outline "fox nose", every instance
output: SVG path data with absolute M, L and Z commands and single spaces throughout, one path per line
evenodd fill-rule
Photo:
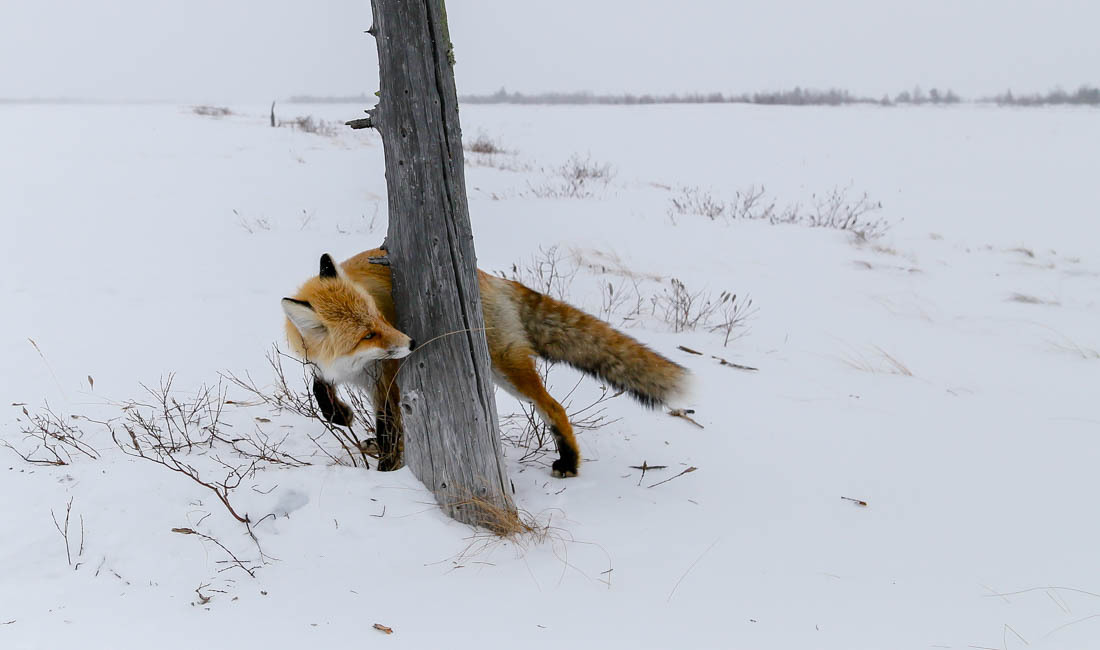
M 409 344 L 409 352 L 414 351 L 416 347 L 416 343 L 414 339 L 410 339 Z

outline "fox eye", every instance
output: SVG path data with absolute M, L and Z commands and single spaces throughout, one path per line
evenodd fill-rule
M 362 340 L 368 340 L 372 339 L 375 335 L 375 333 L 371 332 L 372 333 L 367 333 L 363 338 Z

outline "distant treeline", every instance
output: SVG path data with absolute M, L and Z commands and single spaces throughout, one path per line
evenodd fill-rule
M 855 95 L 844 89 L 829 89 L 821 90 L 797 87 L 791 90 L 726 95 L 722 93 L 656 94 L 644 94 L 600 95 L 587 92 L 553 92 L 528 95 L 516 92 L 510 93 L 503 88 L 490 95 L 465 95 L 460 97 L 460 102 L 472 104 L 593 104 L 627 105 L 668 104 L 734 103 L 769 105 L 828 105 L 873 104 L 890 105 L 894 104 L 957 103 L 961 101 L 960 97 L 951 90 L 942 91 L 934 88 L 926 93 L 918 87 L 913 90 L 900 93 L 894 97 L 886 96 L 879 99 Z
M 51 104 L 88 104 L 107 103 L 106 101 L 90 100 L 77 98 L 57 97 L 31 97 L 27 98 L 11 97 L 0 97 L 0 104 L 25 104 L 29 105 L 36 104 L 40 104 L 44 105 Z
M 797 87 L 791 90 L 737 94 L 709 93 L 665 94 L 596 94 L 589 92 L 552 92 L 532 94 L 509 92 L 503 88 L 490 95 L 460 95 L 460 103 L 469 104 L 633 105 L 668 104 L 703 104 L 726 103 L 798 106 L 835 106 L 859 104 L 891 105 L 933 105 L 967 103 L 995 103 L 1001 105 L 1034 106 L 1065 104 L 1086 105 L 1100 105 L 1100 88 L 1084 86 L 1071 93 L 1059 89 L 1043 94 L 1015 94 L 1010 90 L 1003 94 L 974 101 L 964 99 L 950 89 L 932 88 L 926 91 L 919 87 L 876 99 L 871 97 L 856 95 L 841 89 L 814 89 Z M 370 105 L 376 103 L 376 97 L 362 94 L 357 96 L 333 97 L 295 96 L 290 98 L 290 103 L 349 103 Z
M 368 104 L 372 105 L 377 102 L 377 97 L 363 93 L 359 95 L 341 96 L 325 96 L 297 95 L 289 98 L 288 103 L 303 104 Z
M 1100 88 L 1086 86 L 1082 86 L 1073 93 L 1069 93 L 1061 89 L 1057 89 L 1042 95 L 1038 94 L 1016 95 L 1010 90 L 987 100 L 1003 105 L 1026 106 L 1059 105 L 1086 105 L 1095 106 L 1100 105 Z
M 729 103 L 800 106 L 809 105 L 825 105 L 834 106 L 858 104 L 897 105 L 909 105 L 975 103 L 995 103 L 1001 105 L 1032 106 L 1055 105 L 1085 105 L 1100 106 L 1100 88 L 1083 86 L 1074 92 L 1057 89 L 1044 94 L 1015 94 L 1010 90 L 997 96 L 975 100 L 964 99 L 952 90 L 934 88 L 924 91 L 919 87 L 890 96 L 886 95 L 878 99 L 853 94 L 847 90 L 837 89 L 818 90 L 798 87 L 785 91 L 732 94 L 714 93 L 618 95 L 601 95 L 588 92 L 556 92 L 532 94 L 510 93 L 503 89 L 488 95 L 465 95 L 460 97 L 460 102 L 470 104 L 596 104 L 623 105 Z

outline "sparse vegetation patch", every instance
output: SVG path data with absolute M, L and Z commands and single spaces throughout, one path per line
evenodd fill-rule
M 551 183 L 539 186 L 529 186 L 530 194 L 539 198 L 589 198 L 595 196 L 597 192 L 607 187 L 615 173 L 609 164 L 595 161 L 589 156 L 582 157 L 574 154 L 566 163 L 554 169 Z
M 218 118 L 225 117 L 233 114 L 231 110 L 226 107 L 222 107 L 206 105 L 201 105 L 192 107 L 193 113 L 203 116 Z
M 889 230 L 889 222 L 871 215 L 882 209 L 882 204 L 871 199 L 867 194 L 853 195 L 849 188 L 835 188 L 826 194 L 812 196 L 812 206 L 806 207 L 799 204 L 792 204 L 779 208 L 776 200 L 768 195 L 764 187 L 753 185 L 744 190 L 735 192 L 733 199 L 726 200 L 698 187 L 680 187 L 670 199 L 668 213 L 671 218 L 687 215 L 705 217 L 713 221 L 766 221 L 772 224 L 791 224 L 848 231 L 862 241 L 878 239 Z
M 311 115 L 299 116 L 291 120 L 279 120 L 277 126 L 289 128 L 307 133 L 328 137 L 336 137 L 342 130 L 339 123 L 316 118 Z
M 496 154 L 505 153 L 505 150 L 494 140 L 484 133 L 480 133 L 474 140 L 465 142 L 464 147 L 465 151 L 481 154 Z

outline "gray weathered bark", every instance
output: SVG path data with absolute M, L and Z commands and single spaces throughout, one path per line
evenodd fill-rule
M 406 463 L 450 515 L 463 522 L 508 530 L 516 516 L 501 456 L 496 411 L 464 181 L 463 155 L 451 50 L 443 0 L 371 0 L 380 69 L 380 104 L 368 119 L 383 137 L 389 206 L 388 255 L 391 264 L 398 328 L 416 340 L 420 347 L 405 361 L 399 376 Z

